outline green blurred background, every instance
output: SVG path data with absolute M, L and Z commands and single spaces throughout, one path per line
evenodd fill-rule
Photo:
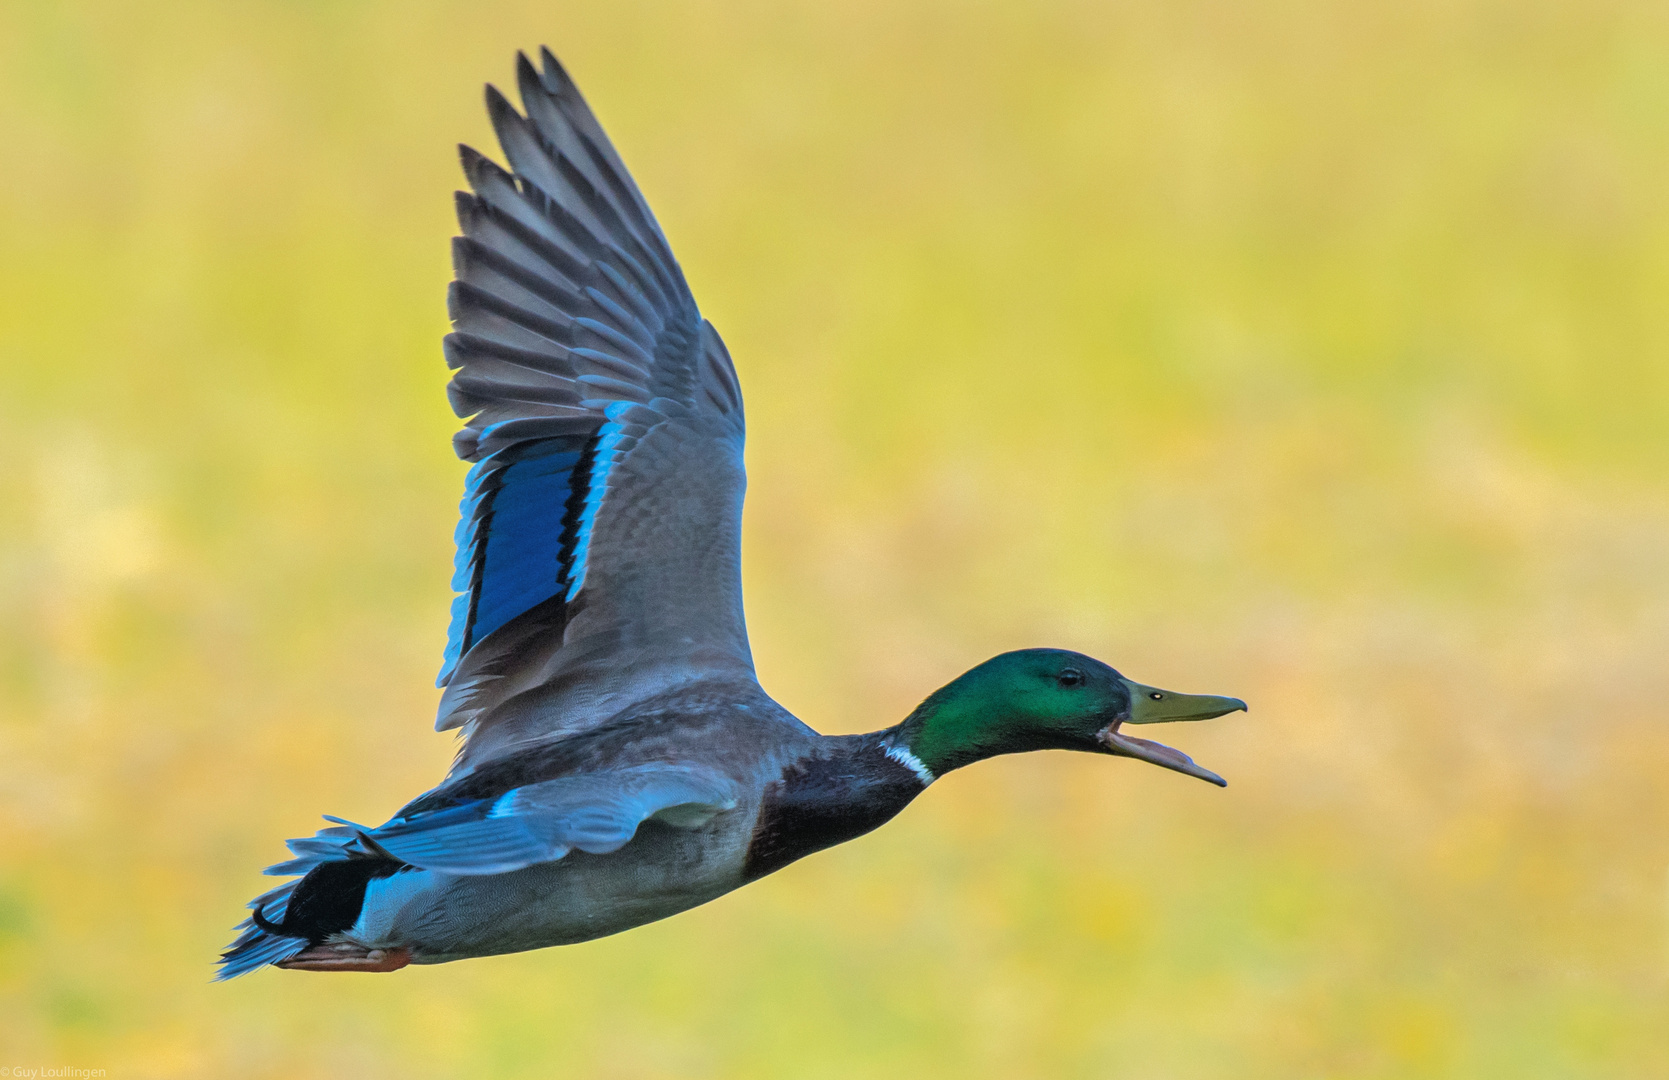
M 106 1068 L 110 1077 L 584 1077 L 1643 1078 L 1669 1075 L 1669 11 L 1651 0 L 1022 3 L 12 3 L 0 7 L 0 734 L 0 1055 L 8 1066 Z M 479 84 L 510 84 L 512 51 L 548 42 L 566 59 L 632 167 L 739 366 L 750 407 L 746 596 L 761 680 L 787 706 L 830 733 L 879 728 L 986 654 L 1039 643 L 1084 649 L 1153 684 L 1245 696 L 1254 711 L 1171 734 L 1232 783 L 1225 792 L 1145 765 L 1054 753 L 1002 760 L 951 777 L 885 829 L 676 919 L 582 946 L 371 977 L 268 973 L 210 986 L 211 963 L 269 864 L 324 811 L 375 822 L 440 777 L 454 746 L 431 728 L 461 466 L 451 455 L 441 356 L 456 140 L 492 150 Z

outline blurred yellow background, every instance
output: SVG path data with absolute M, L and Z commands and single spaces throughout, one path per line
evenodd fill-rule
M 1669 1072 L 1669 8 L 1646 0 L 886 3 L 18 3 L 0 6 L 0 723 L 0 1065 L 107 1069 L 109 1077 L 543 1077 L 1652 1078 Z M 568 63 L 658 212 L 702 304 L 735 355 L 750 405 L 747 607 L 764 685 L 821 731 L 875 729 L 987 654 L 1037 643 L 1082 648 L 1153 684 L 1247 697 L 1253 711 L 1168 734 L 1232 784 L 1225 792 L 1139 763 L 1051 753 L 1004 759 L 952 776 L 883 830 L 676 919 L 587 945 L 369 977 L 270 972 L 211 986 L 212 962 L 287 837 L 311 833 L 324 811 L 376 822 L 441 776 L 453 741 L 431 731 L 461 465 L 451 456 L 441 348 L 457 140 L 493 152 L 479 84 L 511 85 L 513 50 L 548 42 Z

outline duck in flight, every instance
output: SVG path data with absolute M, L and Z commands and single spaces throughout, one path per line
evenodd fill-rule
M 547 49 L 538 68 L 519 54 L 516 73 L 524 112 L 488 86 L 487 107 L 510 170 L 462 147 L 469 193 L 459 192 L 447 356 L 451 405 L 465 423 L 453 446 L 471 466 L 461 507 L 450 632 L 442 669 L 437 730 L 460 730 L 463 745 L 446 779 L 375 828 L 344 821 L 288 844 L 293 857 L 265 871 L 292 879 L 258 897 L 219 966 L 222 980 L 268 966 L 310 971 L 377 971 L 575 943 L 615 933 L 700 905 L 804 856 L 878 828 L 946 772 L 998 754 L 1058 748 L 1134 758 L 1223 786 L 1223 780 L 1174 749 L 1126 733 L 1131 725 L 1207 719 L 1246 708 L 1238 698 L 1177 694 L 1138 684 L 1090 656 L 1049 648 L 999 654 L 934 692 L 900 724 L 864 735 L 821 736 L 777 704 L 757 683 L 745 630 L 740 581 L 744 416 L 737 376 L 720 336 L 702 317 L 655 217 L 569 76 Z

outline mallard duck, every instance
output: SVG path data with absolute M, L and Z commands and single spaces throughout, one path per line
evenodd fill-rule
M 740 520 L 744 489 L 742 393 L 724 342 L 700 313 L 655 217 L 569 76 L 547 49 L 539 69 L 520 53 L 516 71 L 524 113 L 489 85 L 485 102 L 511 171 L 464 146 L 460 153 L 471 192 L 459 193 L 446 358 L 454 373 L 447 392 L 464 425 L 453 444 L 469 468 L 457 531 L 455 590 L 436 729 L 460 731 L 463 744 L 446 779 L 375 828 L 343 820 L 288 845 L 293 856 L 265 872 L 294 879 L 258 897 L 220 963 L 220 979 L 268 966 L 309 971 L 381 971 L 586 941 L 671 916 L 884 824 L 945 773 L 995 755 L 1056 748 L 1134 758 L 1223 786 L 1223 780 L 1176 750 L 1126 733 L 1128 726 L 1207 719 L 1247 707 L 1237 698 L 1177 694 L 1136 683 L 1094 658 L 1060 649 L 1031 648 L 991 658 L 933 693 L 900 724 L 864 735 L 821 736 L 769 697 L 755 677 L 740 596 Z

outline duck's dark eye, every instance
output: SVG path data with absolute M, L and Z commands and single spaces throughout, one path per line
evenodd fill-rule
M 1149 694 L 1150 698 L 1155 701 L 1162 700 L 1164 695 L 1161 692 L 1155 691 Z
M 1084 680 L 1083 674 L 1076 669 L 1068 668 L 1061 671 L 1058 676 L 1058 683 L 1064 687 L 1074 687 L 1080 685 Z

